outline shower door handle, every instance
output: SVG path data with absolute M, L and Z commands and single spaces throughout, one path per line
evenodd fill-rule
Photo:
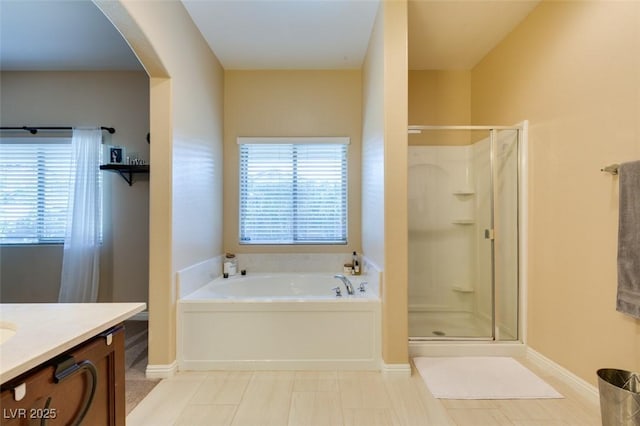
M 495 236 L 494 229 L 485 229 L 484 232 L 484 237 L 485 239 L 494 240 L 495 238 Z

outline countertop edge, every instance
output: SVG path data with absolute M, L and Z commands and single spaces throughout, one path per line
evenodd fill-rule
M 120 323 L 134 315 L 143 311 L 146 307 L 146 303 L 116 303 L 119 305 L 132 305 L 109 320 L 103 321 L 81 333 L 68 338 L 52 347 L 47 349 L 17 365 L 8 368 L 8 369 L 0 371 L 0 384 L 4 384 L 37 366 L 59 355 L 83 342 Z M 2 347 L 0 345 L 0 353 Z

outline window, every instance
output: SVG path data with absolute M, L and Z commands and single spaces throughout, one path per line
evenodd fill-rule
M 71 138 L 0 138 L 0 244 L 27 244 L 60 243 L 64 242 L 70 174 L 71 154 Z
M 347 244 L 347 146 L 350 138 L 239 138 L 240 152 L 240 244 Z

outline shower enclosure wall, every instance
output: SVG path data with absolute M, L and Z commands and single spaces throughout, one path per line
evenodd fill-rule
M 408 163 L 409 265 L 409 334 L 412 340 L 453 339 L 492 340 L 518 340 L 518 305 L 519 295 L 518 264 L 519 142 L 523 129 L 517 128 L 467 126 L 460 127 L 410 126 Z

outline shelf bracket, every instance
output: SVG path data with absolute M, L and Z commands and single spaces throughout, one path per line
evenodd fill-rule
M 135 174 L 149 174 L 149 165 L 131 165 L 109 164 L 101 165 L 99 169 L 118 173 L 126 182 L 130 186 L 132 186 Z
M 118 174 L 127 182 L 129 186 L 132 186 L 133 182 L 133 174 L 130 170 L 128 173 L 121 170 L 117 170 Z

